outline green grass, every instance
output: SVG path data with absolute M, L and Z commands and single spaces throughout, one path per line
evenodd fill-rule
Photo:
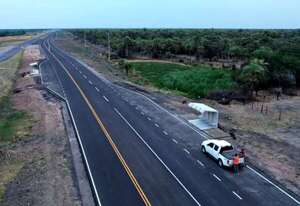
M 13 142 L 21 138 L 23 138 L 29 135 L 31 130 L 32 124 L 32 118 L 26 113 L 22 111 L 18 111 L 12 108 L 11 103 L 9 97 L 5 96 L 7 97 L 2 97 L 0 101 L 0 146 L 2 142 L 3 143 L 8 143 Z
M 2 62 L 0 62 L 0 68 L 3 69 L 17 69 L 19 66 L 21 62 L 23 56 L 23 52 L 20 52 L 18 53 L 14 56 L 7 60 Z
M 0 170 L 0 204 L 3 199 L 5 193 L 6 187 L 6 186 L 10 181 L 14 179 L 14 178 L 20 171 L 24 165 L 24 163 L 20 161 L 11 161 L 10 163 L 5 165 L 5 167 L 1 167 Z
M 21 63 L 23 54 L 20 52 L 11 58 L 7 60 L 0 63 L 0 146 L 3 144 L 13 142 L 20 138 L 25 137 L 30 134 L 32 122 L 32 118 L 26 113 L 22 111 L 18 111 L 13 108 L 12 107 L 10 99 L 11 90 L 12 90 L 13 83 L 16 77 L 16 73 Z
M 236 83 L 233 81 L 231 71 L 227 70 L 216 69 L 206 66 L 201 66 L 191 67 L 180 65 L 168 63 L 144 62 L 132 62 L 127 64 L 131 65 L 130 79 L 136 83 L 144 85 L 151 85 L 160 88 L 174 91 L 179 92 L 189 97 L 195 98 L 199 96 L 203 97 L 207 96 L 210 92 L 214 91 L 223 90 L 231 90 L 236 87 Z
M 16 73 L 20 65 L 22 60 L 23 54 L 24 53 L 20 52 L 14 56 L 6 61 L 0 62 L 0 98 L 4 96 L 7 96 L 10 91 L 13 84 L 13 82 L 16 76 Z

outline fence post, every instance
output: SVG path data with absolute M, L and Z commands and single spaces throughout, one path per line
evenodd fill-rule
M 261 113 L 263 113 L 264 108 L 264 104 L 262 104 L 261 107 Z
M 279 109 L 279 115 L 278 120 L 281 121 L 282 115 L 282 111 L 283 110 Z

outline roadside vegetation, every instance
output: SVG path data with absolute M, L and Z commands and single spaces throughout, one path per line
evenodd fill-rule
M 26 136 L 29 133 L 30 129 L 29 129 L 31 124 L 29 120 L 32 119 L 26 113 L 22 111 L 18 111 L 13 108 L 11 103 L 10 96 L 12 92 L 12 87 L 16 78 L 16 73 L 21 63 L 23 54 L 24 53 L 20 52 L 10 59 L 0 63 L 0 92 L 1 90 L 0 97 L 0 148 L 1 150 L 1 145 L 9 143 L 15 141 L 20 137 Z
M 16 75 L 16 73 L 21 63 L 23 54 L 22 51 L 6 61 L 0 62 L 0 99 L 1 102 L 1 98 L 8 95 L 11 91 Z
M 26 113 L 22 111 L 18 111 L 13 108 L 12 108 L 10 100 L 8 96 L 1 98 L 0 107 L 0 148 L 2 144 L 4 144 L 11 143 L 16 141 L 20 138 L 23 138 L 29 135 L 32 123 L 31 117 Z
M 0 123 L 0 166 L 5 164 L 5 167 L 0 167 L 0 203 L 2 199 L 5 192 L 5 185 L 9 183 L 17 174 L 23 166 L 23 162 L 16 160 L 12 160 L 8 162 L 4 161 L 6 159 L 2 150 L 10 145 L 22 137 L 22 138 L 30 134 L 30 131 L 32 123 L 32 118 L 26 113 L 22 111 L 19 111 L 13 108 L 10 97 L 12 92 L 12 88 L 16 77 L 16 73 L 20 66 L 22 59 L 24 53 L 20 52 L 13 57 L 5 61 L 0 63 Z
M 26 31 L 25 30 L 21 30 L 17 29 L 18 30 L 11 29 L 13 30 L 0 30 L 0 37 L 9 36 L 13 36 L 22 35 L 26 34 Z
M 19 36 L 24 35 L 30 33 L 34 33 L 44 31 L 41 29 L 0 29 L 0 37 L 13 36 Z
M 236 85 L 232 78 L 232 72 L 219 69 L 213 69 L 209 67 L 205 66 L 198 66 L 192 67 L 168 63 L 164 63 L 146 62 L 147 63 L 139 62 L 128 63 L 130 70 L 130 78 L 137 83 L 145 85 L 150 84 L 155 86 L 159 88 L 162 88 L 179 92 L 187 96 L 194 98 L 206 96 L 210 92 L 220 90 L 232 90 Z
M 41 30 L 36 29 L 30 30 L 1 30 L 0 28 L 0 47 L 5 47 L 21 43 L 27 40 L 29 40 L 34 36 L 43 31 Z
M 112 58 L 117 59 L 123 58 L 128 59 L 144 59 L 167 60 L 193 65 L 205 65 L 221 69 L 234 71 L 235 75 L 233 77 L 238 86 L 239 91 L 243 92 L 249 96 L 252 96 L 252 91 L 258 91 L 264 89 L 280 88 L 283 92 L 300 86 L 300 30 L 248 30 L 198 29 L 115 29 L 108 30 L 101 29 L 92 29 L 88 30 L 69 30 L 78 38 L 99 46 L 106 55 L 110 45 Z M 215 75 L 209 75 L 201 70 L 193 70 L 188 72 L 181 72 L 165 78 L 166 83 L 159 82 L 159 86 L 174 89 L 186 90 L 187 86 L 182 86 L 182 83 L 178 83 L 174 84 L 175 79 L 179 82 L 178 75 L 183 75 L 187 78 L 203 75 L 213 78 L 209 82 L 214 82 Z M 223 83 L 218 82 L 212 88 L 204 89 L 200 94 L 205 95 L 225 84 L 224 80 Z M 225 90 L 232 88 L 233 84 L 229 81 L 225 86 Z M 200 86 L 195 83 L 191 89 L 198 90 Z M 199 84 L 202 83 L 202 79 L 194 78 Z M 210 73 L 223 73 L 218 70 Z M 149 69 L 158 70 L 145 65 Z

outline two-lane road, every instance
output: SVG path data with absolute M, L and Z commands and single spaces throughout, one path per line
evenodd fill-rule
M 162 129 L 159 122 L 155 122 L 149 117 L 120 97 L 119 91 L 110 84 L 102 80 L 83 65 L 56 47 L 48 37 L 42 44 L 48 59 L 48 64 L 55 70 L 63 88 L 75 121 L 83 152 L 86 158 L 86 162 L 97 203 L 103 205 L 182 205 L 186 206 L 195 205 L 298 205 L 297 202 L 274 188 L 269 191 L 261 191 L 269 194 L 261 195 L 247 192 L 243 187 L 225 176 L 222 171 L 204 158 L 196 162 L 191 158 L 190 151 L 179 146 L 176 141 Z M 204 166 L 203 162 L 210 167 Z

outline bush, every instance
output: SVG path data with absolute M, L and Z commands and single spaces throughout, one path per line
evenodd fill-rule
M 207 96 L 210 92 L 214 91 L 223 90 L 231 90 L 236 87 L 236 83 L 233 81 L 231 71 L 218 69 L 214 69 L 210 67 L 204 66 L 191 67 L 180 65 L 174 64 L 147 62 L 141 62 L 137 63 L 130 63 L 137 72 L 137 74 L 148 82 L 157 87 L 181 92 L 192 98 L 203 97 Z
M 219 70 L 213 70 L 209 68 L 202 68 L 200 69 L 194 69 L 183 71 L 177 71 L 164 75 L 160 80 L 160 84 L 165 88 L 173 90 L 177 90 L 185 93 L 194 98 L 199 96 L 203 97 L 207 96 L 210 92 L 214 91 L 223 90 L 230 90 L 234 88 L 235 84 L 232 79 L 230 73 L 225 71 Z

